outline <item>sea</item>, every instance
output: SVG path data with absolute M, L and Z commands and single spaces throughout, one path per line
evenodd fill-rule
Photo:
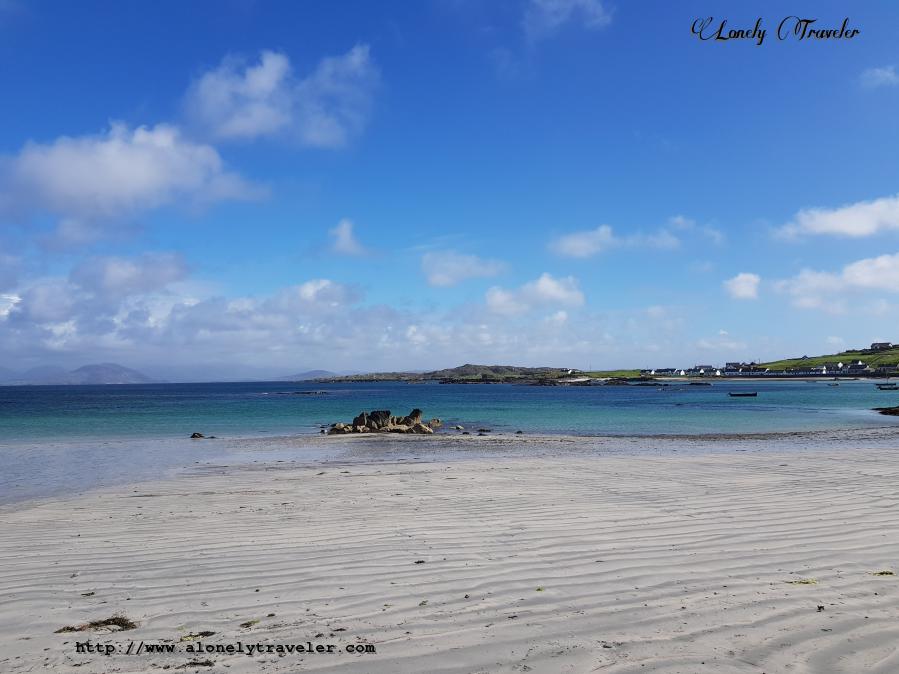
M 323 463 L 367 457 L 355 448 L 350 457 L 343 446 L 320 434 L 323 427 L 337 421 L 347 422 L 363 410 L 387 409 L 400 416 L 421 408 L 426 419 L 441 418 L 444 434 L 459 434 L 452 427 L 459 425 L 473 433 L 486 428 L 492 436 L 579 436 L 604 439 L 605 450 L 626 446 L 631 451 L 657 451 L 658 447 L 705 446 L 742 448 L 756 438 L 755 449 L 780 448 L 793 444 L 814 445 L 816 436 L 847 442 L 872 430 L 888 441 L 899 437 L 899 417 L 880 416 L 871 408 L 899 405 L 899 391 L 881 391 L 869 380 L 831 382 L 825 381 L 714 381 L 708 386 L 683 382 L 649 386 L 574 386 L 552 387 L 507 384 L 367 383 L 263 382 L 86 386 L 0 386 L 0 504 L 77 493 L 88 489 L 164 477 L 201 466 L 260 462 Z M 439 436 L 426 445 L 406 445 L 413 458 L 441 457 Z M 369 458 L 397 459 L 396 451 L 379 454 L 376 447 Z M 216 437 L 208 441 L 188 440 L 194 432 Z M 757 392 L 757 397 L 730 397 L 731 392 Z

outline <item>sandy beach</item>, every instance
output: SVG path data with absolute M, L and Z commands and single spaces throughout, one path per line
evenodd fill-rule
M 279 464 L 207 469 L 181 477 L 0 508 L 0 671 L 151 672 L 162 670 L 217 672 L 717 672 L 899 672 L 899 574 L 899 521 L 899 452 L 880 448 L 676 456 L 552 456 L 297 467 Z M 136 623 L 132 629 L 88 625 L 118 615 Z M 87 652 L 85 644 L 116 650 L 113 654 Z M 174 647 L 171 653 L 146 652 L 159 644 Z

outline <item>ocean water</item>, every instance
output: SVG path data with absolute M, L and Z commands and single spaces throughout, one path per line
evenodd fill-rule
M 775 432 L 889 425 L 896 420 L 871 412 L 872 407 L 899 405 L 899 392 L 880 391 L 869 381 L 845 381 L 834 387 L 824 382 L 715 382 L 710 387 L 679 384 L 662 387 L 544 387 L 513 385 L 458 385 L 383 383 L 365 384 L 265 383 L 156 384 L 150 385 L 0 387 L 0 445 L 45 440 L 155 438 L 179 438 L 196 431 L 211 435 L 235 437 L 318 433 L 320 425 L 349 420 L 362 410 L 387 409 L 401 415 L 418 406 L 427 418 L 438 417 L 450 424 L 534 433 L 652 435 Z M 730 398 L 730 391 L 758 391 L 758 398 Z
M 899 426 L 899 418 L 875 414 L 873 407 L 899 405 L 899 392 L 879 391 L 871 381 L 844 381 L 834 387 L 825 382 L 742 382 L 716 381 L 710 386 L 543 387 L 512 385 L 459 385 L 387 383 L 329 384 L 275 382 L 147 385 L 0 387 L 0 503 L 162 476 L 190 466 L 267 460 L 324 461 L 339 458 L 340 452 L 319 435 L 321 425 L 350 420 L 362 410 L 389 409 L 395 414 L 406 414 L 414 407 L 422 409 L 426 418 L 441 417 L 447 429 L 458 423 L 469 429 L 490 428 L 494 433 L 567 434 L 590 436 L 708 436 L 869 429 Z M 211 442 L 186 440 L 193 431 L 221 438 Z M 300 449 L 291 449 L 284 436 L 306 436 Z M 758 391 L 757 398 L 729 398 L 730 391 Z

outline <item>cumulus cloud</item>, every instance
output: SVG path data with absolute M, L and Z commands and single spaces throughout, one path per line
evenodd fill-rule
M 604 27 L 611 22 L 611 12 L 606 9 L 602 0 L 530 0 L 527 6 L 523 20 L 523 26 L 526 36 L 531 40 L 536 40 L 552 36 L 569 23 L 576 23 L 589 30 L 596 30 Z
M 228 57 L 215 69 L 202 75 L 188 88 L 185 103 L 188 116 L 197 127 L 213 137 L 223 140 L 249 140 L 265 137 L 285 138 L 306 146 L 330 148 L 343 146 L 363 129 L 369 115 L 373 91 L 379 79 L 378 71 L 371 59 L 368 45 L 359 44 L 340 56 L 324 58 L 308 76 L 301 78 L 294 75 L 288 56 L 279 52 L 263 51 L 257 62 L 251 64 L 234 57 Z
M 539 278 L 529 282 L 514 290 L 508 290 L 498 287 L 492 287 L 487 292 L 485 298 L 488 309 L 496 314 L 509 315 L 522 314 L 537 308 L 549 306 L 554 307 L 562 306 L 577 307 L 584 304 L 585 299 L 576 279 L 571 276 L 556 278 L 544 272 Z
M 348 219 L 342 219 L 337 226 L 330 230 L 329 233 L 333 240 L 332 247 L 333 251 L 340 254 L 354 256 L 358 256 L 366 254 L 366 249 L 356 238 L 354 232 L 354 223 Z
M 867 258 L 850 263 L 838 272 L 827 272 L 805 269 L 792 278 L 779 281 L 774 285 L 776 289 L 791 296 L 794 305 L 803 308 L 821 308 L 838 313 L 845 309 L 845 294 L 851 292 L 875 291 L 893 293 L 899 293 L 899 253 Z
M 757 274 L 744 272 L 738 274 L 734 277 L 723 282 L 724 288 L 732 298 L 744 300 L 758 298 L 758 291 L 761 279 Z
M 615 235 L 612 228 L 607 225 L 601 225 L 595 229 L 579 231 L 564 235 L 552 241 L 549 246 L 552 251 L 559 255 L 578 258 L 585 258 L 593 256 L 613 248 L 625 247 L 671 249 L 677 248 L 680 244 L 680 240 L 668 231 L 664 229 L 652 234 L 638 234 L 621 237 Z
M 0 160 L 0 203 L 13 211 L 48 212 L 77 219 L 87 219 L 115 217 L 184 200 L 194 203 L 204 203 L 231 199 L 245 199 L 259 196 L 259 190 L 228 169 L 214 147 L 186 140 L 175 127 L 163 124 L 132 129 L 121 123 L 114 123 L 107 132 L 95 136 L 61 137 L 48 144 L 29 143 L 15 156 Z
M 791 222 L 778 230 L 780 235 L 786 237 L 794 237 L 802 235 L 831 235 L 858 238 L 874 235 L 884 231 L 899 230 L 899 195 L 867 201 L 861 201 L 832 209 L 814 208 L 800 210 Z
M 278 291 L 267 297 L 226 298 L 190 293 L 183 262 L 177 255 L 162 253 L 129 258 L 108 257 L 94 258 L 75 267 L 67 277 L 51 277 L 32 280 L 13 293 L 0 296 L 0 353 L 47 358 L 48 354 L 84 354 L 84 358 L 112 360 L 122 356 L 155 359 L 158 364 L 178 358 L 187 363 L 215 354 L 223 365 L 238 357 L 254 358 L 253 349 L 262 349 L 274 358 L 284 348 L 293 347 L 301 351 L 303 343 L 320 339 L 338 351 L 344 346 L 333 330 L 347 330 L 345 323 L 355 319 L 345 313 L 345 308 L 360 301 L 363 295 L 356 289 L 327 279 L 313 279 Z M 388 313 L 382 317 L 387 324 L 393 316 Z M 361 317 L 369 309 L 356 309 Z
M 875 88 L 885 86 L 894 86 L 899 85 L 899 74 L 893 64 L 888 66 L 870 68 L 863 71 L 860 78 L 862 85 L 868 88 Z
M 99 295 L 121 297 L 158 290 L 176 281 L 184 279 L 187 274 L 187 266 L 180 255 L 169 253 L 147 253 L 137 258 L 107 257 L 97 257 L 87 259 L 74 268 L 69 278 L 82 289 Z
M 0 319 L 6 317 L 12 309 L 15 304 L 19 302 L 21 298 L 17 295 L 5 293 L 0 293 Z
M 453 286 L 468 279 L 490 277 L 500 274 L 504 268 L 504 264 L 498 260 L 486 259 L 473 255 L 461 254 L 454 251 L 428 252 L 422 256 L 421 267 L 429 285 L 440 287 Z

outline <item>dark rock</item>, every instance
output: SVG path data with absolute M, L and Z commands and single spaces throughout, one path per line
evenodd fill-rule
M 389 410 L 378 410 L 370 412 L 363 411 L 353 419 L 352 423 L 348 424 L 340 422 L 332 424 L 327 431 L 322 428 L 322 433 L 333 434 L 362 433 L 400 433 L 431 434 L 442 425 L 441 420 L 434 418 L 426 424 L 422 422 L 422 411 L 414 408 L 409 415 L 404 417 L 392 416 Z
M 190 438 L 192 439 L 196 439 L 205 438 L 205 436 L 201 433 L 195 432 L 191 434 Z
M 899 416 L 899 406 L 893 406 L 895 407 L 889 407 L 875 408 L 873 409 L 883 415 L 894 416 Z
M 364 425 L 368 426 L 373 430 L 379 430 L 388 426 L 389 427 L 391 415 L 389 410 L 379 410 L 373 411 L 368 415 L 368 423 Z
M 422 410 L 415 408 L 405 417 L 403 422 L 407 425 L 413 426 L 418 423 L 421 423 L 422 419 Z

